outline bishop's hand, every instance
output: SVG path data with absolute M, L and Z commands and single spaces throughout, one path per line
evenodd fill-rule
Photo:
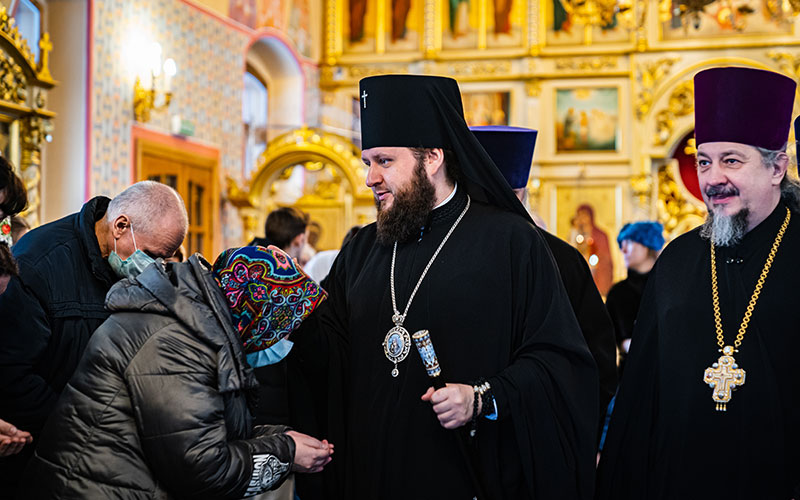
M 446 384 L 446 387 L 436 390 L 432 387 L 429 387 L 425 394 L 420 399 L 431 402 L 434 411 L 441 425 L 447 429 L 455 429 L 469 423 L 473 414 L 473 405 L 475 395 L 472 386 L 461 384 Z M 478 414 L 481 410 L 481 403 L 479 400 Z

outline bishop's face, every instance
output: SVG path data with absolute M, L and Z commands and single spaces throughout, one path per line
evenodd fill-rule
M 786 168 L 775 168 L 765 166 L 760 152 L 753 146 L 738 143 L 724 142 L 702 143 L 698 148 L 697 159 L 697 169 L 699 184 L 704 201 L 709 209 L 716 215 L 731 217 L 744 209 L 749 209 L 748 230 L 768 216 L 774 208 L 780 197 L 780 183 L 785 173 Z
M 362 159 L 369 168 L 366 180 L 367 185 L 374 193 L 377 210 L 377 239 L 382 244 L 389 244 L 395 241 L 403 242 L 419 232 L 435 203 L 435 189 L 426 172 L 423 160 L 418 160 L 409 148 L 372 148 L 362 153 Z
M 418 163 L 417 159 L 409 148 L 399 147 L 376 147 L 362 151 L 362 160 L 368 168 L 366 179 L 366 184 L 373 192 L 379 211 L 386 211 L 392 207 L 399 193 L 410 188 L 413 183 L 414 171 Z

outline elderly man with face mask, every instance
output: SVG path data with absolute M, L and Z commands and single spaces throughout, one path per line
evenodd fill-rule
M 0 334 L 0 414 L 18 427 L 31 432 L 35 441 L 16 456 L 0 459 L 0 479 L 11 492 L 36 444 L 36 438 L 75 368 L 92 333 L 109 316 L 103 305 L 108 290 L 119 278 L 135 276 L 157 258 L 171 256 L 184 240 L 188 224 L 184 203 L 177 192 L 165 185 L 145 180 L 131 186 L 112 200 L 100 195 L 88 201 L 79 212 L 33 230 L 12 249 L 19 265 L 19 275 L 12 277 L 6 291 L 0 298 L 0 316 L 4 319 Z
M 796 499 L 800 493 L 800 412 L 796 354 L 800 351 L 800 316 L 794 291 L 800 279 L 800 269 L 795 260 L 800 250 L 800 213 L 798 209 L 798 184 L 786 176 L 789 159 L 785 153 L 796 86 L 792 79 L 767 71 L 732 67 L 707 69 L 694 76 L 698 180 L 709 213 L 705 224 L 675 239 L 662 253 L 648 279 L 599 470 L 598 499 L 666 499 L 685 498 Z

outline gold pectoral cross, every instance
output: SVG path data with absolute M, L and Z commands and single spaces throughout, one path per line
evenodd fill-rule
M 716 404 L 716 411 L 726 411 L 726 406 L 732 397 L 732 391 L 738 387 L 744 385 L 746 373 L 743 369 L 739 368 L 732 355 L 734 351 L 733 346 L 725 346 L 722 351 L 723 353 L 713 365 L 705 370 L 704 375 L 704 382 L 710 386 L 713 390 L 712 397 Z

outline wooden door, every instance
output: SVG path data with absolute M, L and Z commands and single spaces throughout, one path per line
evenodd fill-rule
M 207 158 L 184 150 L 172 148 L 145 140 L 139 140 L 136 147 L 137 153 L 137 180 L 153 180 L 173 187 L 183 198 L 187 211 L 189 225 L 186 238 L 183 242 L 187 257 L 197 252 L 213 262 L 216 256 L 215 239 L 218 216 L 214 211 L 219 194 L 215 183 L 217 164 L 216 158 Z

